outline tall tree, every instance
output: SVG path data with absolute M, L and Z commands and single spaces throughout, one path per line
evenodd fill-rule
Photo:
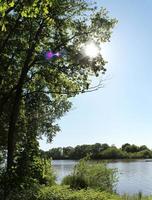
M 105 62 L 100 54 L 92 60 L 83 54 L 82 45 L 91 39 L 98 43 L 109 41 L 112 29 L 117 20 L 109 18 L 105 9 L 99 11 L 85 0 L 79 0 L 75 1 L 71 0 L 49 0 L 39 1 L 41 0 L 23 1 L 12 0 L 10 1 L 1 1 L 0 6 L 0 24 L 1 28 L 0 35 L 0 100 L 0 122 L 2 122 L 0 129 L 0 138 L 4 138 L 2 144 L 7 143 L 7 169 L 10 170 L 13 164 L 16 141 L 21 142 L 24 138 L 24 133 L 29 131 L 33 125 L 36 132 L 36 137 L 45 133 L 50 138 L 57 129 L 52 125 L 56 118 L 60 118 L 69 108 L 68 98 L 72 97 L 87 90 L 93 90 L 97 88 L 89 88 L 90 84 L 90 77 L 94 75 L 98 76 L 100 72 L 105 72 Z M 45 52 L 49 51 L 62 53 L 61 58 L 54 57 L 51 59 L 45 58 Z M 37 107 L 34 111 L 32 108 L 33 104 Z M 24 130 L 20 129 L 22 123 Z M 42 120 L 37 120 L 42 115 Z M 28 102 L 31 107 L 29 110 L 28 106 Z M 39 103 L 36 106 L 35 102 Z M 53 108 L 58 107 L 58 110 Z M 27 116 L 27 109 L 29 114 Z M 39 108 L 42 106 L 44 109 Z

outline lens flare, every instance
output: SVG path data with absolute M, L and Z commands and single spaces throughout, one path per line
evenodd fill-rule
M 52 51 L 49 51 L 45 53 L 45 57 L 47 60 L 51 59 L 54 55 Z
M 61 57 L 61 53 L 59 52 L 54 53 L 51 51 L 47 51 L 46 53 L 45 51 L 44 57 L 45 55 L 45 59 L 49 60 L 53 58 L 53 57 L 57 57 L 57 58 Z
M 58 52 L 54 54 L 55 56 L 60 57 L 62 55 Z
M 87 43 L 84 47 L 84 51 L 86 55 L 87 56 L 91 58 L 94 58 L 98 56 L 100 52 L 98 47 L 97 46 L 94 42 L 91 42 Z

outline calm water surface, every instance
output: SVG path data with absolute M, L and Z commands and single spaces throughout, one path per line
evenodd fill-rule
M 122 161 L 118 160 L 120 161 L 110 162 L 108 163 L 108 167 L 111 168 L 117 168 L 118 172 L 119 181 L 118 182 L 116 189 L 119 194 L 129 193 L 130 194 L 134 194 L 140 192 L 141 192 L 146 195 L 152 195 L 152 160 L 144 160 L 126 161 Z M 53 160 L 52 164 L 57 176 L 57 182 L 60 183 L 64 176 L 68 175 L 72 172 L 73 168 L 77 161 L 71 160 Z

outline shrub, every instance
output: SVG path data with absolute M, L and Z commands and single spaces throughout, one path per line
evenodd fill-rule
M 68 185 L 71 187 L 69 188 L 76 189 L 87 189 L 88 185 L 87 181 L 83 178 L 85 177 L 81 177 L 76 175 L 69 175 L 65 177 L 62 182 L 62 185 Z
M 38 195 L 37 200 L 120 200 L 122 199 L 118 196 L 114 194 L 111 194 L 106 192 L 102 192 L 96 191 L 92 189 L 84 190 L 72 190 L 65 186 L 54 186 L 50 187 L 46 187 L 42 188 L 41 189 Z
M 10 191 L 9 194 L 9 196 L 8 194 L 6 200 L 36 200 L 37 198 L 38 193 L 39 189 L 39 186 L 37 185 L 33 186 L 35 185 L 32 185 L 31 188 L 25 189 L 24 188 L 22 189 L 16 188 Z
M 65 177 L 62 182 L 62 185 L 68 185 L 73 189 L 77 189 L 92 188 L 97 189 L 101 191 L 104 191 L 113 192 L 114 190 L 115 183 L 117 182 L 116 171 L 115 169 L 108 169 L 105 163 L 94 163 L 83 159 L 79 161 L 79 162 L 75 167 L 71 175 Z
M 35 197 L 41 186 L 42 185 L 44 185 L 51 186 L 55 184 L 55 176 L 50 161 L 43 159 L 36 157 L 38 158 L 35 158 L 34 162 L 29 162 L 28 168 L 26 168 L 22 165 L 18 165 L 16 168 L 14 167 L 11 174 L 7 174 L 5 170 L 1 171 L 0 172 L 0 197 L 7 196 L 6 200 L 36 200 Z
M 145 158 L 149 159 L 147 158 L 152 158 L 152 154 L 151 151 L 148 150 L 144 150 L 136 153 L 129 153 L 129 158 L 134 159 L 139 159 Z
M 125 158 L 126 156 L 122 150 L 118 149 L 115 147 L 111 147 L 105 150 L 100 153 L 100 158 L 107 159 L 116 159 Z

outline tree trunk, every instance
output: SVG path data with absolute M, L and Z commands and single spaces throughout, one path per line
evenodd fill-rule
M 16 123 L 18 118 L 19 111 L 19 107 L 22 93 L 22 85 L 21 83 L 17 89 L 15 98 L 13 106 L 12 111 L 10 118 L 9 128 L 8 135 L 8 144 L 7 161 L 7 171 L 9 171 L 11 169 L 13 162 L 14 144 L 15 132 Z
M 7 172 L 9 172 L 11 170 L 13 162 L 13 158 L 15 142 L 15 132 L 16 124 L 18 119 L 20 103 L 22 96 L 22 91 L 23 85 L 27 75 L 29 68 L 32 66 L 33 62 L 31 59 L 33 52 L 35 48 L 35 46 L 38 41 L 38 40 L 43 28 L 43 21 L 42 21 L 36 33 L 33 41 L 34 41 L 31 46 L 31 47 L 27 52 L 27 56 L 23 66 L 20 78 L 18 83 L 16 87 L 15 97 L 14 100 L 12 109 L 11 114 L 9 125 L 8 136 L 8 144 L 7 161 Z M 31 61 L 31 65 L 30 63 Z
M 28 67 L 24 67 L 21 74 L 18 84 L 16 88 L 15 96 L 13 104 L 10 118 L 8 134 L 8 144 L 7 161 L 7 171 L 10 171 L 12 167 L 13 163 L 13 157 L 15 142 L 15 132 L 16 124 L 18 119 L 20 103 L 22 96 L 22 88 L 28 71 Z

